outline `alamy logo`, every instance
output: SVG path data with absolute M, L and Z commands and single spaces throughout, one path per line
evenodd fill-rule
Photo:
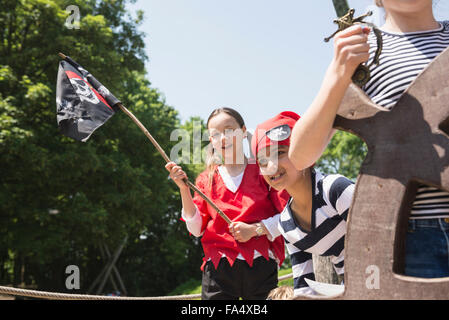
M 67 18 L 65 22 L 65 26 L 69 29 L 80 29 L 80 11 L 78 6 L 74 5 L 70 5 L 66 7 L 65 11 L 70 14 Z
M 374 265 L 370 265 L 366 268 L 365 273 L 370 275 L 366 278 L 366 280 L 365 284 L 367 289 L 380 289 L 380 271 L 378 266 Z
M 78 266 L 74 265 L 70 265 L 66 267 L 65 273 L 70 275 L 66 278 L 65 285 L 68 290 L 79 289 L 80 289 L 80 272 Z

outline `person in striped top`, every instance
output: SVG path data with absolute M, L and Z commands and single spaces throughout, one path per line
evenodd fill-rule
M 437 28 L 432 30 L 405 32 L 386 31 L 382 29 L 383 47 L 379 66 L 371 67 L 371 78 L 363 89 L 373 102 L 387 109 L 392 109 L 405 90 L 428 64 L 449 45 L 449 21 L 442 21 Z M 411 213 L 411 219 L 449 218 L 449 193 L 423 185 L 419 189 Z M 368 64 L 372 61 L 377 46 L 375 36 L 370 32 L 368 39 L 370 57 Z
M 406 89 L 429 63 L 449 45 L 449 21 L 435 21 L 431 0 L 404 1 L 400 0 L 379 0 L 375 3 L 385 9 L 385 24 L 380 28 L 383 38 L 383 46 L 379 65 L 370 66 L 371 80 L 362 88 L 374 102 L 387 109 L 392 109 Z M 338 33 L 334 39 L 334 57 L 327 71 L 321 88 L 315 100 L 293 130 L 292 137 L 292 144 L 289 155 L 297 169 L 302 169 L 317 160 L 335 132 L 332 127 L 335 116 L 344 94 L 351 81 L 351 77 L 359 63 L 372 62 L 376 48 L 376 37 L 367 27 L 353 26 Z M 405 267 L 404 274 L 411 276 L 431 278 L 449 276 L 449 193 L 423 184 L 418 190 L 410 215 L 409 226 L 406 242 Z
M 300 171 L 295 168 L 288 157 L 291 130 L 299 117 L 295 112 L 285 111 L 270 119 L 258 126 L 252 139 L 252 150 L 255 155 L 262 174 L 267 183 L 274 189 L 279 191 L 286 190 L 291 197 L 279 217 L 278 228 L 285 240 L 286 246 L 291 259 L 294 282 L 294 295 L 316 294 L 307 284 L 306 279 L 315 280 L 313 268 L 312 254 L 324 256 L 330 256 L 335 270 L 341 276 L 344 272 L 344 242 L 346 230 L 346 221 L 354 190 L 354 183 L 350 180 L 339 174 L 324 175 L 312 167 Z

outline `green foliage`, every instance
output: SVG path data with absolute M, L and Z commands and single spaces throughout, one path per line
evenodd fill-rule
M 181 295 L 200 294 L 201 292 L 202 285 L 200 280 L 193 279 L 189 279 L 177 287 L 167 295 L 173 296 L 174 295 Z M 293 287 L 293 278 L 289 278 L 278 282 L 278 286 L 287 285 Z M 279 270 L 278 277 L 281 277 L 292 273 L 291 267 Z
M 191 117 L 190 119 L 180 126 L 179 130 L 177 130 L 178 134 L 173 134 L 172 139 L 176 139 L 176 145 L 182 147 L 183 151 L 187 151 L 186 154 L 182 153 L 175 155 L 179 157 L 177 163 L 181 164 L 184 166 L 187 164 L 188 169 L 192 172 L 192 176 L 188 177 L 193 181 L 200 173 L 206 169 L 205 166 L 206 150 L 209 143 L 207 129 L 203 119 L 199 117 Z
M 289 278 L 281 281 L 279 281 L 278 286 L 288 285 L 289 286 L 294 287 L 293 278 Z M 279 270 L 278 277 L 284 276 L 288 274 L 292 273 L 292 271 L 291 267 L 289 268 Z
M 363 141 L 355 135 L 342 131 L 337 131 L 320 159 L 317 163 L 317 165 L 323 172 L 328 174 L 337 173 L 341 174 L 353 180 L 357 178 L 360 168 L 367 152 L 367 148 Z
M 166 151 L 175 145 L 169 139 L 171 131 L 180 125 L 176 110 L 168 106 L 146 78 L 144 67 L 145 59 L 143 35 L 137 29 L 142 19 L 141 11 L 135 19 L 125 11 L 125 0 L 92 1 L 34 0 L 3 0 L 0 17 L 0 283 L 33 285 L 44 290 L 65 291 L 65 267 L 71 264 L 79 266 L 81 274 L 81 292 L 85 292 L 100 272 L 105 263 L 99 256 L 99 243 L 104 242 L 113 250 L 128 236 L 128 241 L 118 262 L 118 267 L 130 295 L 162 295 L 189 278 L 200 276 L 201 248 L 179 221 L 181 204 L 176 186 L 169 180 L 162 158 L 140 130 L 125 114 L 118 112 L 85 143 L 77 142 L 60 134 L 57 129 L 55 95 L 59 52 L 70 55 L 108 87 L 148 129 Z M 80 8 L 81 20 L 79 29 L 68 29 L 64 25 L 69 13 L 64 10 L 69 5 L 76 5 Z M 148 235 L 145 241 L 139 237 L 143 234 Z
M 201 293 L 202 285 L 200 280 L 193 279 L 189 279 L 189 280 L 175 288 L 175 289 L 168 294 L 168 295 L 172 296 L 177 295 L 182 295 L 199 294 Z

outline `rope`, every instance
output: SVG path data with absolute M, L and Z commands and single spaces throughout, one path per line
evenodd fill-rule
M 40 291 L 34 290 L 22 289 L 11 287 L 0 286 L 0 294 L 3 294 L 17 296 L 22 296 L 45 299 L 60 300 L 190 300 L 200 298 L 201 294 L 184 295 L 172 296 L 148 297 L 134 297 L 112 296 L 91 295 L 83 294 L 69 294 L 52 292 Z
M 278 277 L 278 281 L 282 281 L 293 277 L 293 273 L 291 273 L 280 277 Z
M 62 300 L 192 300 L 201 298 L 201 294 L 180 295 L 170 296 L 144 297 L 104 296 L 98 295 L 76 294 L 70 294 L 24 289 L 17 288 L 4 286 L 0 286 L 0 294 L 10 295 L 15 296 L 21 296 L 37 298 L 43 299 Z M 291 273 L 278 278 L 279 281 L 281 281 L 292 277 L 292 273 Z

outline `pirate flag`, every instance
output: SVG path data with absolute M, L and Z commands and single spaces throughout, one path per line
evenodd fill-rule
M 105 87 L 94 77 L 90 73 L 69 57 L 59 54 L 65 59 L 59 63 L 56 92 L 57 121 L 60 132 L 67 136 L 77 140 L 85 142 L 95 130 L 105 123 L 116 111 L 116 105 L 121 102 Z
M 56 94 L 57 114 L 57 120 L 60 131 L 65 135 L 77 140 L 85 142 L 95 130 L 102 125 L 119 109 L 129 116 L 148 138 L 167 162 L 171 161 L 157 142 L 139 120 L 114 96 L 96 79 L 90 73 L 69 57 L 60 53 L 59 55 L 63 58 L 59 65 Z M 217 211 L 217 213 L 229 224 L 233 223 L 228 216 L 209 199 L 206 195 L 187 179 L 185 179 L 186 184 L 206 201 L 210 205 Z

